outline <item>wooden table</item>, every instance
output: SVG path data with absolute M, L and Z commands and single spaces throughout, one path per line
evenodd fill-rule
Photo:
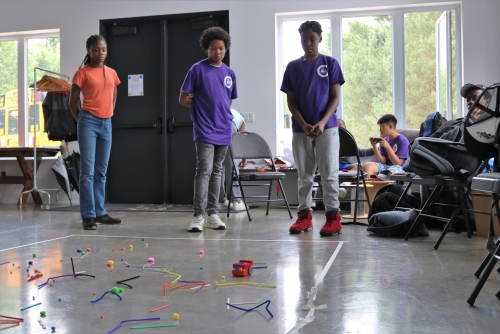
M 372 204 L 376 194 L 383 186 L 392 183 L 396 182 L 392 180 L 383 181 L 374 179 L 367 179 L 366 182 L 367 190 L 370 202 Z M 369 210 L 369 205 L 365 202 L 358 202 L 363 203 L 364 209 L 363 213 L 358 211 L 357 218 L 364 219 L 368 218 Z M 364 199 L 365 192 L 364 191 L 362 182 L 360 182 L 360 191 L 361 199 Z M 341 216 L 348 219 L 353 219 L 353 214 Z M 356 187 L 355 185 L 343 186 L 342 185 L 339 187 L 350 188 Z M 353 208 L 355 202 L 351 202 L 351 214 L 354 210 L 354 206 Z M 354 189 L 353 192 L 354 195 Z
M 21 192 L 32 190 L 34 182 L 34 172 L 33 165 L 29 167 L 25 159 L 27 157 L 34 157 L 34 149 L 31 147 L 19 147 L 17 148 L 0 148 L 0 157 L 13 157 L 17 158 L 18 163 L 22 172 L 23 176 L 0 176 L 0 184 L 23 184 L 24 188 Z M 37 172 L 43 158 L 44 157 L 51 157 L 56 155 L 60 150 L 57 148 L 37 148 L 37 153 L 36 166 Z M 36 204 L 42 205 L 42 200 L 39 193 L 34 190 L 31 194 Z M 28 197 L 28 193 L 22 194 L 22 202 L 26 203 Z M 18 205 L 21 204 L 18 199 Z

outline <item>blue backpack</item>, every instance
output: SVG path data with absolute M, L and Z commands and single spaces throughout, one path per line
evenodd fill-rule
M 433 134 L 447 122 L 446 118 L 442 117 L 439 111 L 436 111 L 428 116 L 425 121 L 421 124 L 419 135 L 418 137 L 429 137 Z

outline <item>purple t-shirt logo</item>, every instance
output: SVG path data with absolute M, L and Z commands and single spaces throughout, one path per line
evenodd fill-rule
M 232 86 L 232 78 L 230 76 L 226 76 L 224 79 L 224 84 L 227 88 L 231 88 Z
M 320 77 L 326 77 L 328 76 L 328 72 L 327 65 L 321 65 L 317 68 L 317 72 Z

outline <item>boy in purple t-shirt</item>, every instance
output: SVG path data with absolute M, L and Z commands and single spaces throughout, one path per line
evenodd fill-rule
M 374 151 L 377 162 L 368 162 L 364 165 L 363 169 L 369 176 L 376 175 L 380 172 L 388 170 L 391 174 L 393 173 L 404 172 L 402 167 L 405 161 L 409 156 L 409 142 L 407 138 L 396 131 L 397 120 L 395 116 L 391 114 L 386 114 L 380 118 L 377 122 L 379 126 L 380 132 L 382 138 L 371 138 L 369 139 Z M 376 146 L 378 142 L 380 146 L 378 150 Z
M 213 27 L 205 30 L 200 39 L 200 46 L 207 53 L 208 58 L 195 63 L 188 72 L 181 88 L 179 103 L 190 108 L 191 118 L 193 122 L 193 134 L 196 150 L 196 156 L 197 160 L 194 187 L 194 215 L 191 223 L 188 228 L 188 232 L 201 232 L 204 226 L 223 231 L 226 227 L 218 215 L 218 201 L 221 178 L 222 163 L 232 139 L 232 115 L 230 108 L 233 99 L 237 98 L 236 78 L 233 70 L 222 62 L 225 54 L 231 43 L 230 35 L 220 27 Z M 205 223 L 205 213 L 209 214 Z
M 338 173 L 339 161 L 339 146 L 338 123 L 336 113 L 340 95 L 340 87 L 345 81 L 339 64 L 334 58 L 320 54 L 317 48 L 322 40 L 322 32 L 321 25 L 315 21 L 306 21 L 299 28 L 304 55 L 300 58 L 289 63 L 284 74 L 281 90 L 286 93 L 288 106 L 292 114 L 292 126 L 293 136 L 292 143 L 295 165 L 298 171 L 298 219 L 289 229 L 290 233 L 295 234 L 312 230 L 312 197 L 313 177 L 318 166 L 323 185 L 323 200 L 326 211 L 326 222 L 320 232 L 321 236 L 329 236 L 341 233 L 338 195 L 339 191 Z

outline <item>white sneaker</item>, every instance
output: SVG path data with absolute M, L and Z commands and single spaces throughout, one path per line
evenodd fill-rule
M 204 224 L 204 215 L 200 215 L 192 218 L 192 221 L 188 228 L 188 232 L 202 232 Z
M 208 215 L 207 221 L 205 225 L 206 227 L 210 227 L 215 230 L 222 230 L 226 229 L 226 225 L 221 221 L 220 217 L 216 214 L 211 214 L 213 215 Z
M 231 208 L 236 211 L 242 211 L 246 210 L 246 207 L 244 202 L 242 201 L 237 201 L 239 202 L 235 202 L 231 203 Z

